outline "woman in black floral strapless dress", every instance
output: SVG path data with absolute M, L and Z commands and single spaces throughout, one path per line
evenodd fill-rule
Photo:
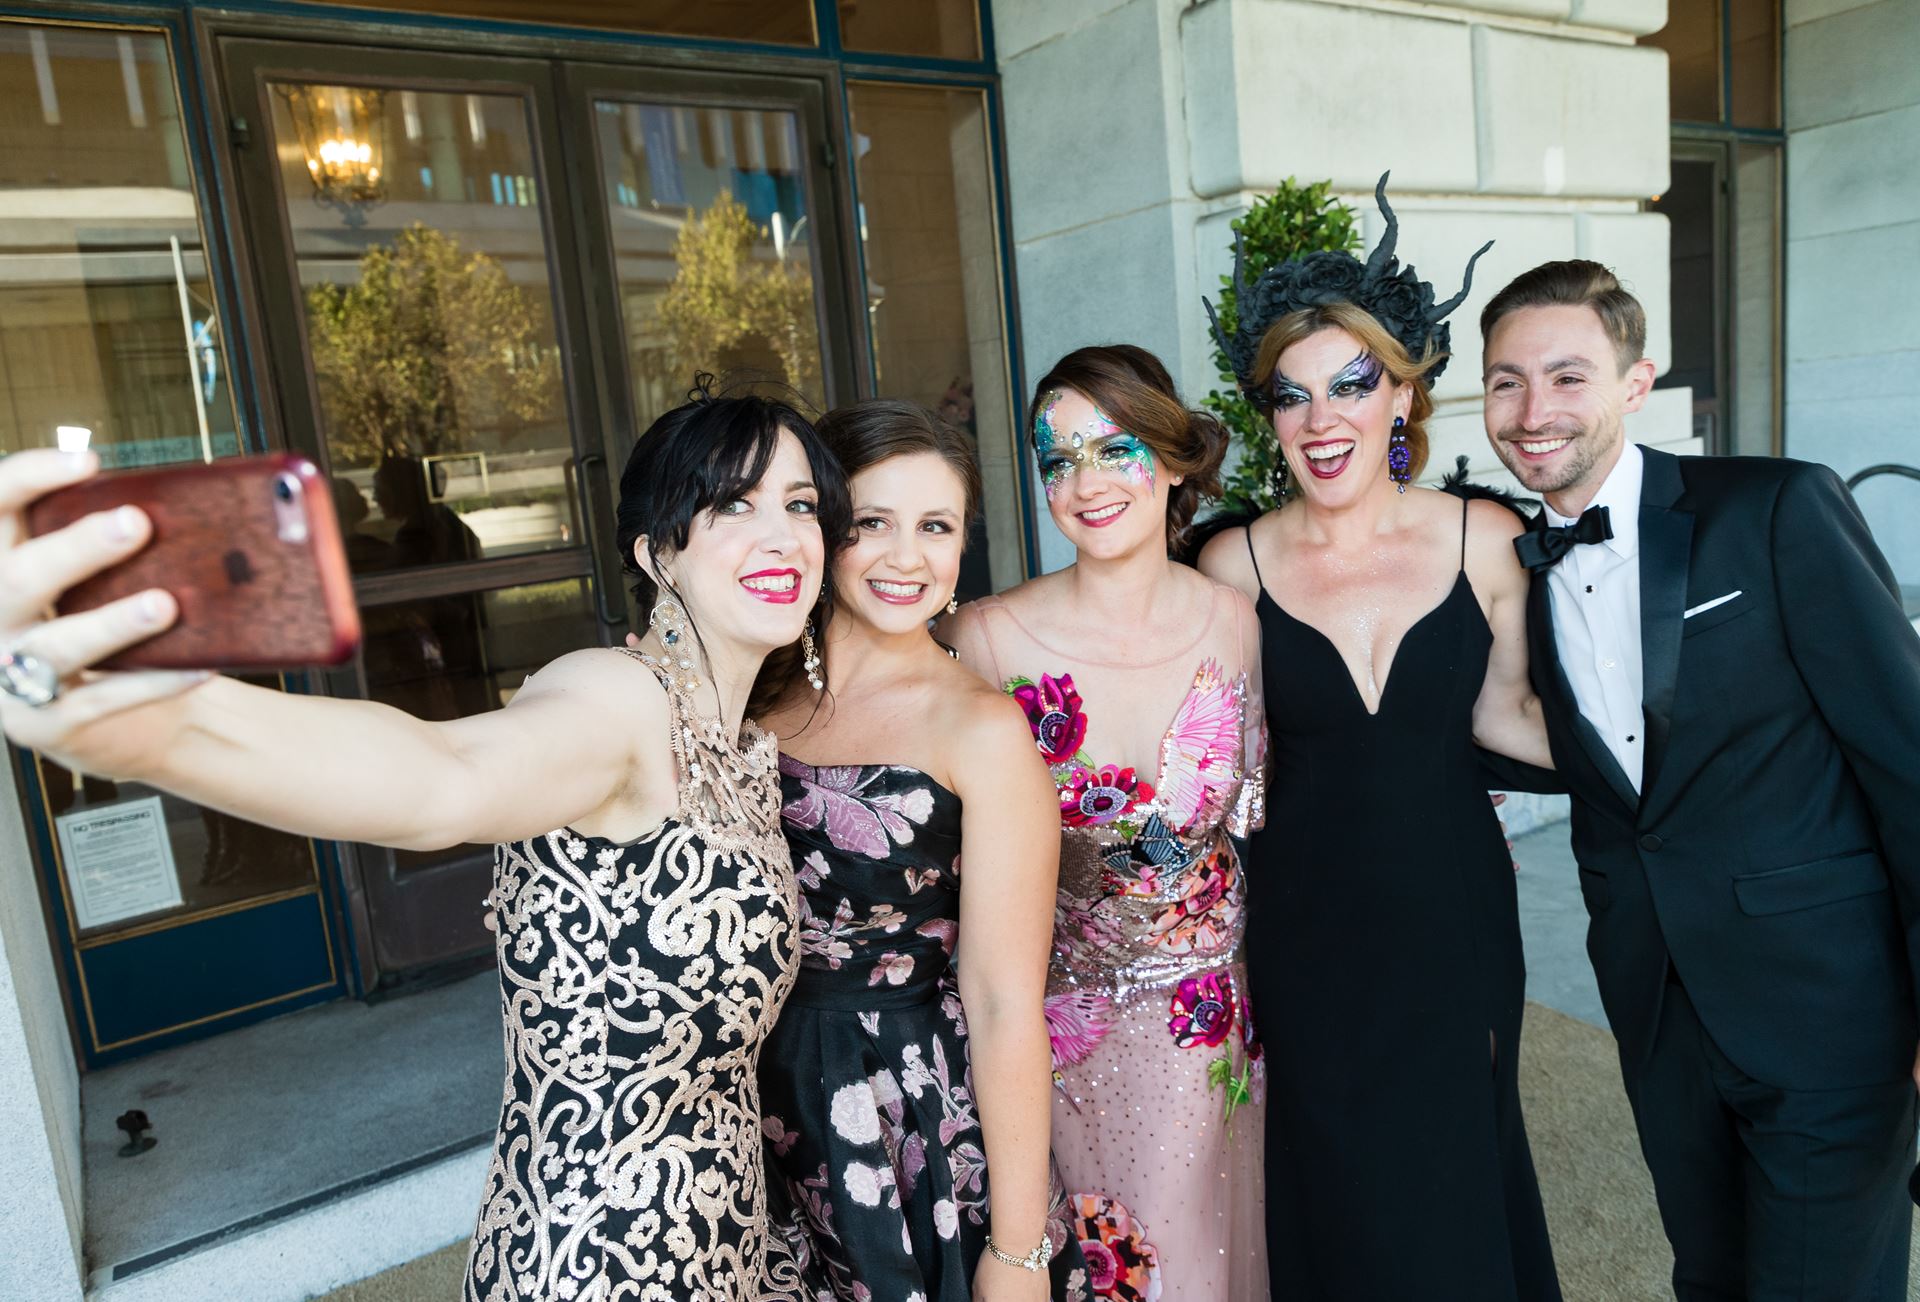
M 772 662 L 762 684 L 773 703 L 756 716 L 780 737 L 781 818 L 800 888 L 800 973 L 758 1067 L 771 1217 L 793 1248 L 807 1302 L 1089 1302 L 1090 1277 L 1048 1154 L 1051 1072 L 1043 1005 L 1057 865 L 1057 798 L 1020 709 L 967 670 L 927 634 L 927 618 L 949 604 L 980 490 L 970 442 L 910 403 L 872 402 L 830 413 L 820 430 L 855 488 L 854 536 L 836 555 L 832 575 L 836 608 L 815 642 L 825 657 L 784 678 Z M 962 868 L 962 840 L 983 848 Z

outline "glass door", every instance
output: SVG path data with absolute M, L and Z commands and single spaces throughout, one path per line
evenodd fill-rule
M 0 19 L 0 456 L 35 447 L 91 448 L 110 469 L 210 460 L 242 452 L 220 289 L 203 231 L 202 184 L 168 36 L 160 30 Z M 57 952 L 65 968 L 77 1042 L 86 1065 L 97 1066 L 341 994 L 344 985 L 330 922 L 333 905 L 312 843 L 135 783 L 74 771 L 36 754 L 14 751 Z
M 576 64 L 564 68 L 570 142 L 578 142 L 586 201 L 580 207 L 590 283 L 598 288 L 595 323 L 613 382 L 609 400 L 622 445 L 684 397 L 697 373 L 710 373 L 720 384 L 771 393 L 811 414 L 855 397 L 855 338 L 851 330 L 840 224 L 834 218 L 836 187 L 825 123 L 823 82 Z
M 533 668 L 576 647 L 619 641 L 629 621 L 612 542 L 613 483 L 637 432 L 684 395 L 699 370 L 796 390 L 812 405 L 852 392 L 847 362 L 824 344 L 837 316 L 833 264 L 817 232 L 818 86 L 783 81 L 566 67 L 547 61 L 229 39 L 222 47 L 239 179 L 284 436 L 326 468 L 349 547 L 367 637 L 360 661 L 331 687 L 439 720 L 502 707 Z M 420 969 L 491 950 L 482 917 L 492 852 L 468 845 L 432 854 L 349 847 L 348 894 L 365 984 L 393 983 Z

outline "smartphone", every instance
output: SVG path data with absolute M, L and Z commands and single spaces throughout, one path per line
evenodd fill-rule
M 152 538 L 136 555 L 66 591 L 56 606 L 59 615 L 75 614 L 154 587 L 167 589 L 179 603 L 179 618 L 170 628 L 101 662 L 102 669 L 191 668 L 274 670 L 337 665 L 355 654 L 361 627 L 328 482 L 309 460 L 288 454 L 103 473 L 39 499 L 28 508 L 28 529 L 35 534 L 48 533 L 92 513 L 128 504 L 141 508 L 152 521 Z

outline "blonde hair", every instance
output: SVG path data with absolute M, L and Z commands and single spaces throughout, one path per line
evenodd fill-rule
M 1253 389 L 1263 389 L 1270 384 L 1284 350 L 1327 329 L 1343 329 L 1380 362 L 1386 375 L 1397 385 L 1412 386 L 1412 403 L 1403 432 L 1411 457 L 1411 476 L 1418 478 L 1428 458 L 1429 449 L 1425 423 L 1434 410 L 1425 377 L 1448 356 L 1429 343 L 1426 353 L 1416 362 L 1401 344 L 1373 315 L 1355 304 L 1337 300 L 1287 314 L 1273 323 L 1261 339 L 1251 377 Z

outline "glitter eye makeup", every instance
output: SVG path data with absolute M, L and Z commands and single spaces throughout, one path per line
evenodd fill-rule
M 1371 395 L 1378 387 L 1384 373 L 1382 364 L 1371 353 L 1363 352 L 1353 359 L 1329 381 L 1328 396 L 1362 398 Z
M 1270 401 L 1274 410 L 1283 410 L 1310 402 L 1310 395 L 1304 387 L 1289 379 L 1276 370 L 1270 382 Z
M 1057 390 L 1049 393 L 1035 419 L 1034 444 L 1043 487 L 1050 501 L 1064 489 L 1072 475 L 1081 469 L 1097 469 L 1119 473 L 1131 483 L 1151 491 L 1154 484 L 1154 462 L 1151 448 L 1142 440 L 1124 430 L 1095 405 L 1084 428 L 1062 431 L 1055 422 L 1055 410 L 1063 395 Z

